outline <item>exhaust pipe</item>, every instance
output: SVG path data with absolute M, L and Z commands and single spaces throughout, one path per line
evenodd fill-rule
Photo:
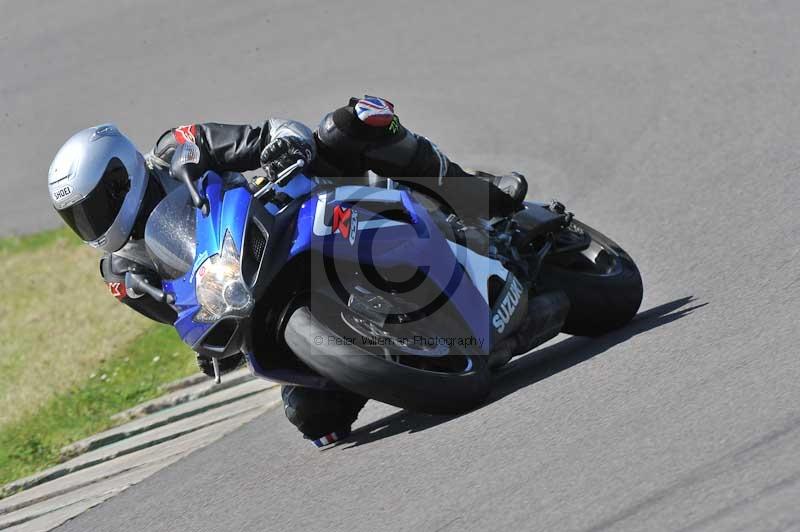
M 490 369 L 496 369 L 504 365 L 512 358 L 526 353 L 557 335 L 562 329 L 570 308 L 570 301 L 564 292 L 559 290 L 538 295 L 529 300 L 526 318 L 514 333 L 500 342 L 492 351 L 489 356 L 489 365 Z

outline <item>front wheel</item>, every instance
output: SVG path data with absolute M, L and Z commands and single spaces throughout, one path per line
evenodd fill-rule
M 587 249 L 566 257 L 555 256 L 543 265 L 540 280 L 545 289 L 561 289 L 568 295 L 571 307 L 562 331 L 569 334 L 583 336 L 595 336 L 604 334 L 627 324 L 637 313 L 643 297 L 643 287 L 640 273 L 632 258 L 616 243 L 598 231 L 574 219 L 568 230 L 582 236 L 587 235 L 592 239 Z
M 380 327 L 337 305 L 314 304 L 297 308 L 288 319 L 284 334 L 286 343 L 301 360 L 317 372 L 333 380 L 343 387 L 360 395 L 409 410 L 437 414 L 454 414 L 470 410 L 483 401 L 490 391 L 490 375 L 485 355 L 451 345 L 443 338 L 423 333 L 419 336 L 429 339 L 411 344 L 393 336 L 393 332 Z

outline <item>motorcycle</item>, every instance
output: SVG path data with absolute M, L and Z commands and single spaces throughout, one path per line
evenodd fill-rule
M 300 162 L 254 194 L 245 186 L 234 186 L 213 171 L 168 193 L 152 212 L 145 229 L 145 246 L 162 280 L 160 288 L 134 273 L 127 273 L 126 285 L 172 305 L 178 313 L 174 325 L 181 338 L 200 356 L 210 358 L 219 382 L 221 360 L 244 354 L 254 375 L 277 382 L 326 389 L 343 389 L 402 408 L 429 413 L 458 413 L 477 407 L 491 391 L 491 375 L 509 361 L 561 333 L 596 336 L 627 324 L 639 310 L 643 291 L 640 273 L 631 257 L 615 242 L 578 220 L 559 203 L 526 202 L 523 209 L 506 219 L 465 222 L 438 200 L 388 179 L 364 184 L 339 184 L 303 173 Z

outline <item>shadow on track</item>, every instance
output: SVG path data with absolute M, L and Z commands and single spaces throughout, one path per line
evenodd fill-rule
M 658 306 L 641 313 L 626 326 L 618 330 L 596 338 L 570 337 L 557 343 L 515 359 L 494 376 L 493 391 L 481 408 L 515 392 L 520 389 L 543 380 L 603 353 L 612 347 L 628 340 L 632 337 L 680 319 L 709 303 L 703 303 L 685 307 L 694 301 L 693 296 L 686 296 Z M 420 432 L 459 417 L 430 415 L 403 410 L 355 430 L 348 438 L 337 443 L 329 449 L 340 447 L 347 449 L 369 443 L 399 434 Z

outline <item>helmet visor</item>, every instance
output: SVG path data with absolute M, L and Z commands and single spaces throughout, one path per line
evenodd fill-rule
M 130 188 L 130 179 L 124 166 L 119 159 L 113 158 L 109 163 L 99 183 L 88 195 L 77 203 L 57 212 L 71 229 L 85 241 L 94 241 L 107 232 L 113 223 L 120 211 L 127 193 Z

